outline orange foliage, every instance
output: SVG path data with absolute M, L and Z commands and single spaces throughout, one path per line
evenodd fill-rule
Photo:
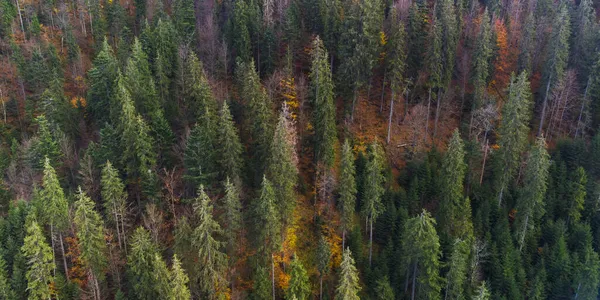
M 80 288 L 84 289 L 87 284 L 87 280 L 88 278 L 87 273 L 87 269 L 84 264 L 80 257 L 80 250 L 78 244 L 78 239 L 75 237 L 66 237 L 65 239 L 67 243 L 67 253 L 65 254 L 70 261 L 72 265 L 69 269 L 69 276 L 71 281 L 77 284 Z
M 516 58 L 516 47 L 511 47 L 509 44 L 507 31 L 504 22 L 498 18 L 494 24 L 494 29 L 496 34 L 497 40 L 496 39 L 497 55 L 494 64 L 494 74 L 490 84 L 490 88 L 489 90 L 490 94 L 499 95 L 503 94 L 510 80 L 511 73 L 515 70 Z

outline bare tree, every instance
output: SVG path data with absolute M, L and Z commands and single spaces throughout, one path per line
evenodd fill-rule
M 419 148 L 419 142 L 424 140 L 426 137 L 425 124 L 427 119 L 428 109 L 422 104 L 417 104 L 410 109 L 408 114 L 404 121 L 404 123 L 408 128 L 410 132 L 410 145 L 413 152 Z
M 571 69 L 566 72 L 566 74 L 553 88 L 549 103 L 548 126 L 546 129 L 546 136 L 549 140 L 554 137 L 558 137 L 575 131 L 577 127 L 578 108 L 580 107 L 581 98 L 578 91 L 577 80 L 577 76 L 575 71 Z

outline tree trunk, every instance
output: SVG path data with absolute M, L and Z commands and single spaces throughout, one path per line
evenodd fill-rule
M 391 128 L 393 112 L 394 100 L 395 96 L 395 92 L 393 90 L 392 92 L 392 96 L 390 102 L 390 109 L 388 123 L 388 129 L 387 140 L 387 144 L 391 143 L 390 142 L 391 134 Z
M 425 142 L 427 141 L 428 133 L 429 118 L 430 112 L 431 94 L 431 86 L 429 89 L 428 103 L 427 108 L 427 112 L 425 128 Z
M 55 278 L 56 276 L 56 267 L 55 242 L 55 238 L 54 233 L 53 226 L 51 223 L 50 227 L 51 233 L 51 243 L 53 258 L 53 272 Z
M 273 255 L 271 255 L 272 261 L 272 292 L 273 300 L 276 300 L 275 295 L 275 287 L 274 270 L 274 259 Z
M 21 12 L 20 3 L 19 5 L 19 0 L 15 0 L 20 21 L 21 29 L 23 33 L 25 39 L 25 32 L 24 27 L 23 20 Z
M 346 230 L 344 227 L 342 234 L 342 252 L 345 248 L 345 236 Z
M 386 75 L 387 75 L 385 71 L 384 70 L 384 74 L 382 83 L 381 94 L 380 109 L 380 113 L 382 113 L 384 101 L 385 87 L 386 79 Z
M 481 186 L 483 178 L 485 171 L 486 162 L 488 151 L 489 145 L 488 147 L 487 136 L 485 139 L 484 154 L 482 166 L 480 178 L 479 182 Z
M 574 138 L 577 138 L 579 131 L 580 126 L 584 110 L 586 102 L 587 102 L 587 97 L 589 86 L 591 82 L 591 75 L 590 78 L 588 80 L 584 94 L 580 111 L 578 119 L 575 133 Z
M 411 300 L 413 300 L 415 299 L 416 283 L 416 278 L 418 269 L 417 268 L 418 264 L 416 261 L 414 264 L 413 270 L 412 283 Z
M 437 132 L 437 127 L 439 116 L 441 105 L 441 94 L 440 89 L 438 89 L 437 102 L 436 108 L 436 112 L 434 124 L 434 130 L 433 137 L 436 138 Z
M 551 74 L 547 84 L 546 91 L 544 99 L 543 104 L 538 131 L 537 136 L 540 136 L 542 132 L 544 123 L 547 106 L 547 102 L 549 91 L 550 85 L 552 80 L 552 76 Z
M 321 275 L 320 278 L 320 299 L 322 300 L 323 296 L 322 298 L 323 284 L 323 275 Z
M 69 280 L 69 276 L 68 267 L 66 259 L 65 251 L 64 246 L 62 233 L 59 233 L 59 235 L 61 250 L 63 263 L 65 274 L 66 279 Z
M 358 92 L 356 84 L 355 85 L 353 93 L 353 98 L 351 110 L 351 122 L 355 121 L 354 120 L 354 112 L 357 101 L 357 96 Z
M 372 265 L 372 255 L 373 237 L 373 219 L 371 216 L 370 221 L 370 235 L 369 252 L 369 267 L 373 266 Z
M 519 245 L 519 252 L 521 252 L 523 247 L 525 237 L 527 230 L 529 215 L 528 213 L 526 217 L 525 216 L 525 221 L 522 230 Z

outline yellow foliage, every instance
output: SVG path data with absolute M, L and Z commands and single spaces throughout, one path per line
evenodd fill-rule
M 296 120 L 298 111 L 300 104 L 297 97 L 296 89 L 294 79 L 293 77 L 289 78 L 282 78 L 279 84 L 281 89 L 281 97 L 283 98 L 289 109 L 293 120 Z
M 76 108 L 80 107 L 81 108 L 85 108 L 87 104 L 85 98 L 81 97 L 78 97 L 76 96 L 71 99 L 70 103 L 72 107 Z
M 380 40 L 379 42 L 381 46 L 385 46 L 387 43 L 387 37 L 384 31 L 380 31 Z

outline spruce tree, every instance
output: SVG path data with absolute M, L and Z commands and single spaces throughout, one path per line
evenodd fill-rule
M 186 168 L 186 173 L 185 178 L 189 181 L 192 186 L 197 186 L 201 184 L 211 186 L 218 175 L 217 156 L 217 150 L 218 126 L 216 117 L 212 110 L 206 109 L 204 113 L 199 117 L 198 121 L 192 130 L 186 144 L 184 155 L 184 165 Z
M 381 198 L 385 190 L 384 186 L 385 178 L 383 174 L 383 170 L 385 162 L 384 154 L 381 148 L 376 141 L 369 146 L 369 160 L 366 166 L 363 198 L 364 196 L 363 214 L 367 220 L 370 227 L 369 232 L 369 262 L 371 265 L 372 255 L 373 231 L 373 224 L 378 217 L 384 212 L 384 209 Z
M 354 157 L 350 143 L 347 139 L 342 148 L 342 153 L 340 170 L 338 192 L 339 190 L 339 200 L 338 204 L 341 215 L 342 239 L 342 246 L 345 246 L 346 231 L 352 226 L 356 203 L 356 196 L 357 190 L 355 177 L 356 171 L 354 163 Z
M 355 262 L 349 249 L 345 249 L 343 253 L 342 260 L 340 267 L 340 277 L 338 285 L 336 291 L 335 300 L 359 300 L 360 298 L 358 295 L 361 289 L 359 282 L 359 276 L 358 271 L 355 265 Z
M 474 89 L 473 96 L 472 115 L 476 109 L 480 108 L 485 104 L 486 100 L 487 80 L 488 82 L 490 68 L 488 64 L 493 53 L 492 44 L 492 35 L 488 10 L 486 9 L 483 13 L 476 42 L 476 46 L 472 63 L 473 75 L 473 83 Z
M 324 48 L 323 43 L 318 36 L 313 42 L 311 74 L 310 75 L 312 92 L 314 96 L 313 103 L 314 107 L 313 114 L 313 125 L 315 129 L 315 161 L 324 163 L 326 167 L 331 168 L 335 160 L 335 152 L 334 147 L 337 139 L 335 119 L 336 110 L 334 101 L 333 82 L 327 50 Z
M 457 239 L 452 246 L 452 252 L 449 259 L 448 266 L 448 272 L 446 276 L 446 282 L 445 299 L 464 299 L 466 283 L 467 283 L 467 272 L 468 272 L 471 244 L 469 240 L 465 240 Z
M 114 86 L 117 78 L 119 64 L 106 38 L 101 45 L 100 51 L 97 55 L 93 62 L 92 68 L 88 72 L 88 76 L 89 86 L 87 100 L 88 107 L 90 112 L 98 124 L 102 125 L 110 120 L 110 104 L 109 100 L 113 95 Z
M 296 136 L 295 129 L 286 106 L 284 105 L 282 109 L 271 145 L 270 157 L 268 161 L 267 172 L 267 176 L 272 184 L 275 194 L 275 201 L 282 224 L 286 224 L 291 219 L 292 213 L 296 205 L 296 199 L 295 188 L 298 180 L 297 157 L 295 146 L 295 140 Z
M 581 219 L 581 214 L 584 208 L 586 194 L 587 176 L 585 171 L 582 167 L 578 167 L 571 176 L 572 180 L 570 180 L 568 205 L 570 206 L 567 208 L 568 216 L 568 222 L 577 222 Z
M 101 182 L 101 195 L 103 200 L 103 204 L 108 221 L 114 225 L 116 230 L 117 238 L 120 248 L 126 247 L 126 242 L 125 227 L 127 211 L 127 193 L 118 173 L 118 170 L 113 167 L 110 161 L 107 161 L 102 171 Z
M 74 222 L 76 229 L 76 233 L 78 240 L 78 247 L 81 253 L 80 257 L 87 267 L 88 266 L 92 275 L 92 281 L 95 297 L 101 298 L 100 293 L 100 287 L 98 281 L 102 281 L 104 277 L 104 269 L 108 266 L 107 258 L 107 247 L 104 238 L 104 232 L 103 221 L 100 215 L 94 210 L 95 204 L 79 187 L 78 195 L 78 199 L 75 203 L 75 209 Z
M 386 141 L 389 145 L 391 137 L 391 131 L 394 103 L 397 96 L 403 93 L 401 87 L 405 84 L 404 75 L 407 63 L 406 40 L 406 33 L 402 22 L 397 22 L 398 16 L 397 9 L 394 9 L 390 18 L 392 23 L 390 31 L 390 38 L 386 45 L 386 55 L 387 61 L 384 61 L 387 65 L 386 71 L 390 74 L 390 83 L 392 95 L 390 101 L 390 111 L 388 121 L 388 129 Z M 383 107 L 383 91 L 382 94 L 381 110 Z
M 51 124 L 45 115 L 40 115 L 34 120 L 38 125 L 37 137 L 28 153 L 28 159 L 31 165 L 35 169 L 43 169 L 45 160 L 47 157 L 52 165 L 58 165 L 63 154 L 60 150 L 58 142 L 51 127 Z
M 225 100 L 220 112 L 218 128 L 218 138 L 219 136 L 218 145 L 220 152 L 220 161 L 221 173 L 223 177 L 231 179 L 237 185 L 241 184 L 241 170 L 243 166 L 243 160 L 242 156 L 243 152 L 243 146 L 240 141 L 239 134 L 227 103 Z
M 153 281 L 153 285 L 152 287 L 155 291 L 158 298 L 156 299 L 172 299 L 171 283 L 172 277 L 168 269 L 166 264 L 159 253 L 155 253 L 151 263 L 153 271 L 152 273 Z
M 600 285 L 600 259 L 597 252 L 592 248 L 592 238 L 590 228 L 587 224 L 584 226 L 585 232 L 584 238 L 581 242 L 581 248 L 576 250 L 577 252 L 574 257 L 573 276 L 573 282 L 572 287 L 574 294 L 574 299 L 592 299 L 597 296 L 598 288 Z
M 6 268 L 7 267 L 6 262 L 2 256 L 1 254 L 0 257 L 0 298 L 9 300 L 14 298 L 14 293 L 12 289 L 9 281 L 10 277 L 8 276 L 8 272 Z
M 325 276 L 329 273 L 330 269 L 331 255 L 331 251 L 330 246 L 325 237 L 322 235 L 319 241 L 317 252 L 317 267 L 319 274 L 319 286 L 320 284 L 319 292 L 320 298 L 322 298 L 323 292 L 323 280 Z
M 527 162 L 527 166 L 525 170 L 523 187 L 517 205 L 517 213 L 515 223 L 517 230 L 517 237 L 520 251 L 523 247 L 526 236 L 528 231 L 533 229 L 541 217 L 544 213 L 544 201 L 547 188 L 548 174 L 549 176 L 550 159 L 546 149 L 546 144 L 543 138 L 538 138 L 537 142 L 530 152 Z
M 176 254 L 173 257 L 171 273 L 172 280 L 170 281 L 172 294 L 170 299 L 175 300 L 186 300 L 191 299 L 191 295 L 188 287 L 189 279 L 179 260 Z
M 598 24 L 596 20 L 595 11 L 593 1 L 585 0 L 580 2 L 575 12 L 576 18 L 574 21 L 573 32 L 573 50 L 571 55 L 574 66 L 578 66 L 581 73 L 579 78 L 587 78 L 591 68 L 594 65 L 596 45 L 599 39 L 598 30 Z
M 472 298 L 474 300 L 487 300 L 491 299 L 491 296 L 486 283 L 484 280 L 477 288 Z
M 425 59 L 425 66 L 428 72 L 427 86 L 428 88 L 428 95 L 427 114 L 425 128 L 425 138 L 427 139 L 429 135 L 429 121 L 432 92 L 435 90 L 439 95 L 440 91 L 443 86 L 444 73 L 443 66 L 443 38 L 442 36 L 443 28 L 439 19 L 434 14 L 430 31 L 428 38 L 430 42 Z
M 135 299 L 159 299 L 155 288 L 155 280 L 153 276 L 154 272 L 154 263 L 155 256 L 158 252 L 158 248 L 153 242 L 148 231 L 141 227 L 138 227 L 133 233 L 130 240 L 127 261 L 128 270 L 127 271 L 129 282 L 131 286 L 131 291 L 130 295 Z
M 197 225 L 193 232 L 192 240 L 192 244 L 197 252 L 199 260 L 198 269 L 198 277 L 194 283 L 199 285 L 200 291 L 203 297 L 214 299 L 218 298 L 226 285 L 225 278 L 225 274 L 227 263 L 227 255 L 221 251 L 223 243 L 215 238 L 223 232 L 220 226 L 213 218 L 213 207 L 210 199 L 204 190 L 203 186 L 200 186 L 197 197 L 194 202 L 194 209 L 197 219 Z
M 508 99 L 502 108 L 502 117 L 498 131 L 498 144 L 500 148 L 497 154 L 497 181 L 496 187 L 498 190 L 498 206 L 502 204 L 503 193 L 507 189 L 517 170 L 520 164 L 520 155 L 526 146 L 529 129 L 529 123 L 532 113 L 531 92 L 527 74 L 524 70 L 517 78 L 512 77 L 508 92 Z
M 436 222 L 427 211 L 423 210 L 422 213 L 406 221 L 403 229 L 401 250 L 402 248 L 402 258 L 404 271 L 410 275 L 406 277 L 407 283 L 404 287 L 408 287 L 408 280 L 411 279 L 411 299 L 419 298 L 420 299 L 435 299 L 440 298 L 440 293 L 442 286 L 442 279 L 439 275 L 440 259 L 441 253 L 439 239 L 435 227 Z
M 27 228 L 27 233 L 21 251 L 27 262 L 27 270 L 26 275 L 27 281 L 28 299 L 51 299 L 52 293 L 51 287 L 54 283 L 54 278 L 51 273 L 55 269 L 51 247 L 47 243 L 40 227 L 36 221 L 31 221 Z
M 240 237 L 240 231 L 242 227 L 242 206 L 240 200 L 240 192 L 237 186 L 227 178 L 225 182 L 225 194 L 222 205 L 224 210 L 224 224 L 226 224 L 224 232 L 227 242 L 227 248 L 229 249 L 230 257 L 234 257 L 233 253 L 236 253 L 237 248 L 239 248 Z
M 204 71 L 202 62 L 198 58 L 194 52 L 190 51 L 185 61 L 183 69 L 184 74 L 180 80 L 181 90 L 183 106 L 186 112 L 186 120 L 196 122 L 200 116 L 206 112 L 207 110 L 215 114 L 217 113 L 217 104 L 212 92 L 207 76 Z
M 376 283 L 375 290 L 376 298 L 374 299 L 380 300 L 395 299 L 394 291 L 393 290 L 389 282 L 389 280 L 387 276 L 383 276 L 385 277 L 379 279 Z
M 290 264 L 290 278 L 288 287 L 286 291 L 286 299 L 290 300 L 294 299 L 300 300 L 304 300 L 308 299 L 311 290 L 310 285 L 308 274 L 302 263 L 299 259 L 297 255 L 293 255 L 295 256 Z
M 270 258 L 272 253 L 279 249 L 281 241 L 281 219 L 277 214 L 277 210 L 274 187 L 266 177 L 263 177 L 262 187 L 258 198 L 255 202 L 255 214 L 257 218 L 255 223 L 258 233 L 259 238 L 257 242 L 262 253 L 266 258 Z

